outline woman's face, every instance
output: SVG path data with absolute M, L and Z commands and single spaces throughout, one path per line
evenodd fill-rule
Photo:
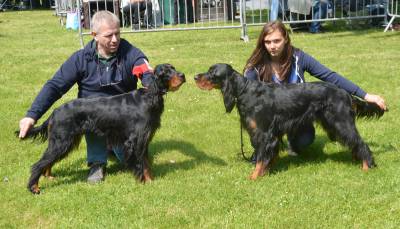
M 281 57 L 282 53 L 287 42 L 287 41 L 279 30 L 275 29 L 272 33 L 268 34 L 264 37 L 264 43 L 265 47 L 270 55 L 271 55 L 272 59 L 276 59 Z

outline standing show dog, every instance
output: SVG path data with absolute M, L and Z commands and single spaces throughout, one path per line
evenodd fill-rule
M 279 145 L 283 135 L 294 131 L 298 128 L 318 120 L 331 140 L 336 140 L 350 148 L 354 159 L 362 160 L 362 169 L 366 171 L 376 165 L 368 145 L 362 140 L 355 126 L 355 117 L 380 117 L 385 113 L 377 105 L 360 100 L 350 95 L 345 91 L 330 83 L 320 82 L 280 85 L 248 80 L 227 64 L 215 64 L 209 68 L 208 72 L 196 75 L 195 80 L 198 87 L 205 90 L 220 89 L 222 93 L 226 112 L 230 113 L 236 104 L 240 117 L 240 121 L 250 136 L 251 143 L 255 150 L 256 160 L 256 166 L 249 179 L 255 180 L 259 176 L 263 176 L 270 168 L 272 163 L 279 153 Z
M 51 169 L 54 164 L 67 156 L 73 149 L 79 145 L 81 137 L 86 133 L 94 133 L 100 136 L 105 136 L 109 145 L 123 147 L 124 153 L 124 162 L 128 169 L 132 170 L 139 181 L 146 182 L 152 180 L 149 166 L 148 155 L 148 146 L 156 131 L 160 126 L 161 117 L 164 107 L 163 95 L 170 91 L 175 91 L 185 82 L 185 78 L 184 74 L 179 72 L 170 64 L 156 65 L 154 72 L 155 79 L 147 89 L 140 89 L 129 93 L 108 97 L 100 97 L 88 99 L 77 99 L 69 102 L 55 109 L 48 119 L 40 126 L 31 129 L 27 134 L 26 138 L 39 138 L 44 141 L 48 138 L 48 146 L 40 160 L 32 166 L 31 175 L 28 184 L 28 189 L 35 194 L 40 194 L 39 183 L 40 175 L 51 176 Z

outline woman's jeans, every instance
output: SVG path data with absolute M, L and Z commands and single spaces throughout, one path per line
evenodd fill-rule
M 98 163 L 105 164 L 107 163 L 108 152 L 110 149 L 107 145 L 105 137 L 101 137 L 91 133 L 87 133 L 89 134 L 85 134 L 85 136 L 87 147 L 87 159 L 88 165 L 90 165 L 94 163 Z M 121 163 L 124 159 L 124 154 L 122 148 L 123 147 L 112 147 L 112 150 Z
M 290 149 L 295 152 L 298 153 L 303 150 L 308 146 L 312 144 L 315 138 L 315 129 L 312 123 L 307 125 L 299 128 L 296 132 L 292 133 L 287 136 Z
M 290 148 L 288 149 L 297 154 L 313 143 L 315 138 L 315 129 L 312 123 L 310 124 L 309 124 L 299 128 L 296 132 L 291 133 L 287 135 L 289 147 Z M 256 156 L 254 152 L 251 158 L 251 162 L 255 164 L 256 162 Z

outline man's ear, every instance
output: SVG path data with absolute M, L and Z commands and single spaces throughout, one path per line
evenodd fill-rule
M 96 41 L 97 41 L 96 34 L 97 36 L 96 32 L 92 31 L 91 34 Z

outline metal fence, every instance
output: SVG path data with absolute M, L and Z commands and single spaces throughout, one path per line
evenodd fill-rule
M 95 12 L 101 10 L 108 10 L 115 13 L 121 20 L 121 32 L 126 33 L 185 30 L 241 28 L 241 39 L 248 41 L 247 26 L 260 26 L 271 20 L 279 19 L 288 24 L 294 29 L 301 28 L 308 28 L 312 25 L 328 21 L 346 20 L 350 23 L 361 19 L 374 25 L 386 25 L 387 30 L 399 14 L 398 0 L 56 0 L 56 10 L 58 16 L 66 12 L 71 11 L 77 12 L 80 19 L 79 30 L 82 45 L 82 37 L 89 34 L 90 20 Z
M 87 29 L 90 28 L 90 18 L 96 11 L 105 9 L 113 12 L 120 17 L 122 24 L 122 30 L 126 32 L 130 31 L 132 32 L 172 30 L 180 30 L 210 28 L 231 27 L 237 28 L 240 27 L 239 13 L 236 0 L 146 0 L 83 0 L 83 27 Z
M 396 1 L 390 1 L 389 5 L 388 3 L 387 11 L 389 18 L 390 16 L 390 20 L 389 22 L 386 26 L 384 31 L 386 32 L 388 29 L 392 29 L 393 31 L 393 23 L 395 19 L 400 17 L 400 14 L 399 1 L 395 0 Z
M 63 26 L 65 25 L 65 22 L 67 15 L 68 12 L 73 12 L 77 10 L 78 9 L 76 1 L 66 0 L 54 0 L 52 8 L 54 8 L 55 9 L 54 14 L 55 15 L 59 17 L 60 24 Z
M 257 0 L 245 1 L 246 25 L 258 25 L 277 18 L 281 19 L 284 23 L 288 23 L 292 25 L 318 22 L 344 20 L 352 20 L 365 19 L 374 24 L 379 23 L 383 20 L 383 24 L 387 14 L 388 0 L 269 0 L 263 5 L 265 1 Z

